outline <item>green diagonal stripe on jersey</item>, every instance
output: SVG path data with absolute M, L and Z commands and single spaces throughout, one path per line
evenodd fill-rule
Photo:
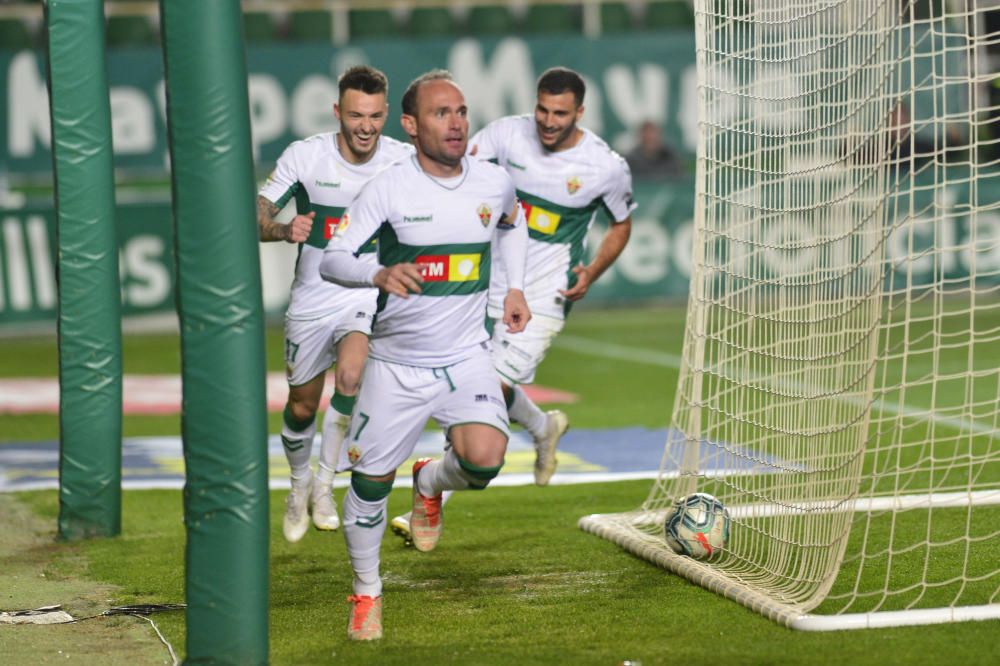
M 582 242 L 586 235 L 588 225 L 601 203 L 599 198 L 593 200 L 580 209 L 559 205 L 519 190 L 517 194 L 528 222 L 529 237 L 534 240 L 548 243 L 577 244 Z
M 305 244 L 321 249 L 325 249 L 329 241 L 335 233 L 343 215 L 346 207 L 336 207 L 310 203 L 307 212 L 316 212 L 310 234 Z
M 378 233 L 379 263 L 386 266 L 401 263 L 415 263 L 419 265 L 424 279 L 421 295 L 434 296 L 467 295 L 487 290 L 490 282 L 491 255 L 489 242 L 416 246 L 400 243 L 391 225 L 385 223 Z
M 325 249 L 340 223 L 346 208 L 338 206 L 328 206 L 311 202 L 305 187 L 295 190 L 297 214 L 306 214 L 312 211 L 316 214 L 313 221 L 313 225 L 305 244 L 320 249 Z M 363 247 L 359 253 L 370 253 L 375 252 L 375 244 L 373 242 Z

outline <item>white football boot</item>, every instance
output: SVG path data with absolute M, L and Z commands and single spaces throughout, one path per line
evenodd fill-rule
M 286 499 L 286 507 L 283 522 L 283 533 L 286 540 L 293 543 L 300 541 L 309 527 L 309 506 L 313 485 L 313 476 L 311 472 L 305 480 L 297 482 L 293 480 L 290 491 Z
M 536 455 L 534 470 L 535 485 L 544 486 L 548 484 L 557 467 L 556 449 L 561 438 L 569 427 L 568 419 L 564 413 L 558 410 L 547 411 L 547 422 L 545 432 L 543 436 L 534 440 Z

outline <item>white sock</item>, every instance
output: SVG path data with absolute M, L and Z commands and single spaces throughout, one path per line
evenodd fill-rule
M 317 480 L 321 485 L 332 486 L 335 477 L 337 462 L 340 455 L 341 446 L 350 420 L 350 415 L 340 414 L 331 405 L 325 412 L 323 423 Z
M 511 419 L 524 427 L 536 440 L 545 435 L 548 417 L 541 409 L 530 400 L 520 386 L 516 385 L 511 388 L 513 395 L 513 400 L 508 412 Z
M 293 482 L 299 482 L 311 475 L 310 462 L 312 445 L 316 430 L 315 418 L 311 424 L 301 431 L 292 430 L 288 423 L 284 421 L 281 433 L 283 448 L 291 470 L 291 478 Z
M 389 497 L 373 502 L 368 502 L 359 498 L 350 486 L 342 503 L 343 529 L 349 555 L 354 573 L 353 591 L 355 595 L 378 597 L 382 592 L 382 582 L 379 574 L 380 548 L 386 525 L 386 511 Z
M 458 458 L 453 449 L 449 447 L 442 458 L 434 460 L 420 469 L 418 476 L 418 491 L 426 497 L 433 497 L 445 490 L 464 490 L 469 488 L 469 483 L 461 468 Z

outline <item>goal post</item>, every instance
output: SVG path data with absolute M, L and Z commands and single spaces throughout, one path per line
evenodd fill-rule
M 1000 49 L 1000 33 L 987 31 L 986 4 L 967 0 L 927 0 L 919 3 L 882 0 L 696 0 L 699 130 L 693 261 L 682 365 L 660 473 L 642 507 L 628 513 L 585 516 L 579 526 L 795 629 L 827 630 L 1000 618 L 1000 295 L 1000 108 L 990 102 L 991 52 Z M 728 507 L 732 518 L 730 543 L 711 560 L 698 561 L 672 553 L 663 536 L 663 522 L 675 500 L 694 491 L 713 494 Z

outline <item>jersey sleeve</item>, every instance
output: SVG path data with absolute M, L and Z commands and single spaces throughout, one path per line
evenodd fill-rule
M 383 222 L 389 219 L 389 204 L 386 185 L 388 179 L 384 177 L 374 179 L 365 185 L 348 207 L 333 237 L 347 249 L 354 254 L 359 254 L 362 247 L 370 241 Z M 387 168 L 380 172 L 383 176 Z
M 503 123 L 495 120 L 479 130 L 469 141 L 469 150 L 476 148 L 475 158 L 494 162 L 502 165 L 505 155 L 507 142 L 504 137 Z
M 258 194 L 275 204 L 278 208 L 282 208 L 301 186 L 296 165 L 296 144 L 294 143 L 286 148 L 279 158 L 274 169 L 268 177 Z
M 389 215 L 388 202 L 383 185 L 387 179 L 377 177 L 364 186 L 345 212 L 333 237 L 325 249 L 320 266 L 320 273 L 323 279 L 348 287 L 366 287 L 373 286 L 373 279 L 382 266 L 359 258 L 362 247 L 368 243 Z
M 632 187 L 632 178 L 630 170 L 624 159 L 618 155 L 614 153 L 611 173 L 608 179 L 609 186 L 607 190 L 602 196 L 602 201 L 612 220 L 617 223 L 625 221 L 637 206 L 633 198 Z
M 497 226 L 496 236 L 497 240 L 496 247 L 499 253 L 507 279 L 508 289 L 524 289 L 528 240 L 527 226 L 522 208 L 517 202 L 516 191 L 513 182 L 508 175 L 504 172 L 505 191 L 503 197 L 503 208 L 504 214 Z M 508 214 L 513 212 L 513 218 Z

